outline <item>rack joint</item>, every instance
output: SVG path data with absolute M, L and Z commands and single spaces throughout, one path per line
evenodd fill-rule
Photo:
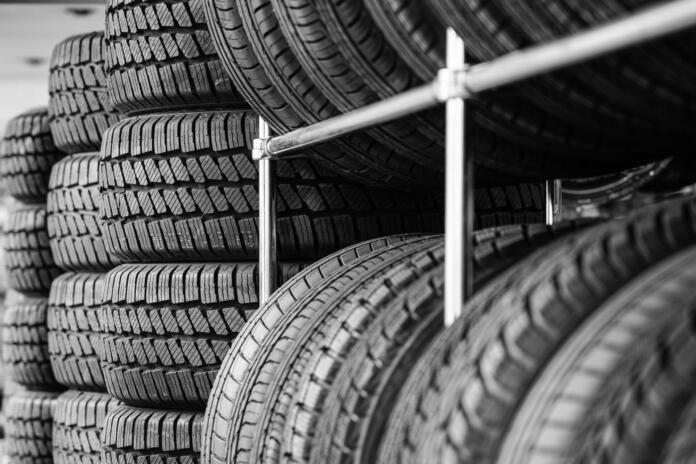
M 275 156 L 268 152 L 268 141 L 271 137 L 266 137 L 262 138 L 254 138 L 252 146 L 252 159 L 255 161 L 260 161 L 266 159 L 275 159 Z

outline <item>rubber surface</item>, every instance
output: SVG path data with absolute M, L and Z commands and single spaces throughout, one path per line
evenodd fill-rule
M 206 26 L 203 11 L 203 0 L 108 0 L 106 8 L 106 66 L 108 91 L 115 108 L 124 113 L 193 107 L 227 107 L 231 105 L 246 105 L 225 73 L 214 49 Z
M 216 378 L 206 409 L 202 448 L 202 461 L 211 464 L 226 463 L 228 459 L 237 459 L 235 455 L 230 456 L 229 437 L 235 436 L 236 430 L 231 421 L 231 409 L 241 406 L 235 391 L 241 389 L 241 383 L 252 367 L 245 358 L 236 356 L 244 346 L 248 348 L 245 357 L 251 359 L 261 351 L 268 334 L 260 330 L 256 331 L 254 327 L 274 326 L 282 320 L 287 310 L 296 300 L 326 279 L 339 272 L 346 266 L 374 253 L 377 253 L 395 245 L 415 239 L 415 236 L 391 236 L 372 240 L 350 246 L 316 262 L 290 280 L 274 292 L 264 306 L 251 317 L 225 357 L 221 369 L 222 373 Z M 247 446 L 251 445 L 250 437 L 247 442 Z
M 66 154 L 57 149 L 52 138 L 49 126 L 48 110 L 44 107 L 39 107 L 25 112 L 13 118 L 7 123 L 0 146 L 0 179 L 7 187 L 9 194 L 22 201 L 31 202 L 44 202 L 48 187 L 48 181 L 52 165 Z
M 18 384 L 35 387 L 40 387 L 52 389 L 59 388 L 50 364 L 47 330 L 47 302 L 45 298 L 29 298 L 22 301 L 9 304 L 4 308 L 2 331 L 2 356 L 4 367 L 9 379 Z
M 127 464 L 135 462 L 146 464 L 166 463 L 171 464 L 195 464 L 199 462 L 202 414 L 188 411 L 170 411 L 120 406 L 107 415 L 103 433 L 102 464 Z
M 103 146 L 100 179 L 102 201 L 101 214 L 107 251 L 126 261 L 156 260 L 160 261 L 246 259 L 256 261 L 258 254 L 258 191 L 257 168 L 251 158 L 252 141 L 258 132 L 258 117 L 247 110 L 226 112 L 196 112 L 142 116 L 124 120 L 108 129 Z M 395 233 L 441 231 L 443 226 L 441 194 L 410 193 L 373 189 L 343 179 L 306 159 L 284 161 L 278 163 L 278 255 L 280 259 L 316 259 L 357 241 Z M 534 212 L 537 206 L 528 198 L 519 207 Z
M 235 337 L 258 307 L 257 265 L 249 263 L 192 264 L 142 264 L 122 265 L 106 274 L 101 311 L 99 319 L 103 345 L 101 360 L 107 389 L 113 396 L 131 405 L 189 408 L 202 408 L 207 401 L 211 387 L 221 363 Z M 278 272 L 280 284 L 299 271 L 302 266 L 298 264 L 280 264 Z
M 20 391 L 6 399 L 3 403 L 3 411 L 5 415 L 5 427 L 4 454 L 9 464 L 49 464 L 53 463 L 52 452 L 52 423 L 57 393 Z
M 25 206 L 10 213 L 7 222 L 5 229 L 6 234 L 4 244 L 6 265 L 9 287 L 22 292 L 33 292 L 44 293 L 48 292 L 52 280 L 62 272 L 55 264 L 49 245 L 49 240 L 47 232 L 46 211 L 44 206 L 34 205 L 36 206 Z
M 431 344 L 413 368 L 413 373 L 401 390 L 400 397 L 385 428 L 388 432 L 378 462 L 422 462 L 426 460 L 454 462 L 467 456 L 481 463 L 494 462 L 506 429 L 537 376 L 542 373 L 548 360 L 575 329 L 605 301 L 642 271 L 679 252 L 696 241 L 692 225 L 696 211 L 692 199 L 686 198 L 658 205 L 590 229 L 533 255 L 507 272 L 467 303 L 460 318 Z
M 535 463 L 540 462 L 663 462 L 659 458 L 665 448 L 675 417 L 679 417 L 692 392 L 696 378 L 696 357 L 693 350 L 696 342 L 691 323 L 695 316 L 693 306 L 696 301 L 694 269 L 695 247 L 691 247 L 640 275 L 597 309 L 565 342 L 561 348 L 549 361 L 530 389 L 507 430 L 497 462 Z
M 99 190 L 99 153 L 84 153 L 69 156 L 58 162 L 54 167 L 51 173 L 47 198 L 47 227 L 52 254 L 57 265 L 66 270 L 107 270 L 119 264 L 120 260 L 107 252 L 102 234 L 99 213 L 101 201 Z
M 58 382 L 67 387 L 82 390 L 92 390 L 105 391 L 105 383 L 99 358 L 102 351 L 102 336 L 98 319 L 102 300 L 104 281 L 104 273 L 70 272 L 60 276 L 54 280 L 49 294 L 47 318 L 48 338 L 48 347 L 52 369 Z
M 58 464 L 101 464 L 101 437 L 107 414 L 116 409 L 120 403 L 108 394 L 70 390 L 60 395 L 56 400 L 53 422 L 52 442 L 53 446 L 53 463 Z
M 105 48 L 103 31 L 72 36 L 62 41 L 54 48 L 50 63 L 49 86 L 49 117 L 51 133 L 57 147 L 67 153 L 74 153 L 99 150 L 103 133 L 111 125 L 120 119 L 120 115 L 112 107 L 106 87 L 106 77 L 104 68 Z

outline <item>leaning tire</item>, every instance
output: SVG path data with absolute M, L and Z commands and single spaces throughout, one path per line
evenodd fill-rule
M 99 191 L 99 153 L 84 153 L 69 156 L 58 162 L 54 167 L 51 174 L 47 199 L 47 228 L 52 255 L 56 265 L 66 270 L 88 270 L 97 271 L 110 269 L 119 264 L 119 260 L 107 252 L 102 234 L 99 213 L 101 199 Z
M 205 405 L 219 367 L 231 344 L 245 323 L 258 307 L 257 268 L 255 264 L 242 263 L 241 264 L 142 264 L 122 265 L 106 274 L 100 320 L 103 345 L 101 359 L 107 389 L 113 396 L 130 405 L 187 408 L 201 408 Z M 279 266 L 280 281 L 284 281 L 299 271 L 302 266 L 289 264 Z
M 60 395 L 56 400 L 53 422 L 52 440 L 54 464 L 101 464 L 101 440 L 106 416 L 119 406 L 120 402 L 107 394 L 70 390 Z
M 233 105 L 245 105 L 224 71 L 212 45 L 205 23 L 202 0 L 179 0 L 171 1 L 157 0 L 145 3 L 135 3 L 128 0 L 108 0 L 106 11 L 106 66 L 108 91 L 115 108 L 123 113 L 196 107 L 223 107 Z
M 105 47 L 102 31 L 73 36 L 62 41 L 54 48 L 50 64 L 49 87 L 49 111 L 50 129 L 57 147 L 67 153 L 85 152 L 99 150 L 103 133 L 111 125 L 120 119 L 120 115 L 112 109 L 106 88 L 106 79 L 104 67 Z
M 52 422 L 56 399 L 59 393 L 22 391 L 16 393 L 3 402 L 3 411 L 5 415 L 5 441 L 4 452 L 9 464 L 52 464 Z
M 105 390 L 105 384 L 100 361 L 102 350 L 102 336 L 99 325 L 99 315 L 105 274 L 97 273 L 80 273 L 72 272 L 61 275 L 54 280 L 49 294 L 47 315 L 48 347 L 52 369 L 58 382 L 67 387 L 82 390 Z
M 6 265 L 10 287 L 21 292 L 38 293 L 44 293 L 48 291 L 52 280 L 61 273 L 60 269 L 55 265 L 50 248 L 47 231 L 46 210 L 44 206 L 26 206 L 11 213 L 7 223 L 5 243 Z
M 119 406 L 107 415 L 102 436 L 102 464 L 130 464 L 134 462 L 146 464 L 166 463 L 173 464 L 195 464 L 199 462 L 202 414 L 188 411 L 170 411 Z
M 10 195 L 22 201 L 31 202 L 44 202 L 48 187 L 48 183 L 51 167 L 66 154 L 57 149 L 52 138 L 49 126 L 48 110 L 42 107 L 30 110 L 10 120 L 7 125 L 0 147 L 0 178 L 7 186 Z

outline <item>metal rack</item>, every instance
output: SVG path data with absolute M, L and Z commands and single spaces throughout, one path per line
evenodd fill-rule
M 254 141 L 253 158 L 259 162 L 259 262 L 260 303 L 264 303 L 275 289 L 277 264 L 276 255 L 276 184 L 275 161 L 304 148 L 442 104 L 446 106 L 445 205 L 445 324 L 449 326 L 459 315 L 463 303 L 471 295 L 473 278 L 471 253 L 473 221 L 473 162 L 466 152 L 464 126 L 466 113 L 465 100 L 478 93 L 575 64 L 696 25 L 696 0 L 676 0 L 572 36 L 504 55 L 491 61 L 471 66 L 465 65 L 463 40 L 450 28 L 447 32 L 446 68 L 440 70 L 433 81 L 389 98 L 300 129 L 281 135 L 271 137 L 267 123 L 260 119 L 259 138 Z M 549 225 L 560 217 L 561 181 L 548 181 L 546 185 L 546 221 Z

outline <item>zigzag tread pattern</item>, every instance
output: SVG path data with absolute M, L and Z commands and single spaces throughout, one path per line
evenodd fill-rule
M 127 406 L 120 406 L 107 415 L 103 432 L 102 464 L 130 464 L 136 462 L 142 464 L 197 464 L 200 460 L 200 449 L 203 414 L 189 411 L 169 411 L 138 408 Z
M 101 199 L 99 193 L 99 153 L 84 153 L 69 156 L 56 164 L 51 173 L 47 198 L 47 210 L 48 214 L 47 225 L 50 247 L 56 264 L 65 270 L 108 270 L 119 264 L 120 260 L 107 252 L 102 235 L 99 213 Z
M 258 308 L 257 265 L 250 263 L 191 264 L 123 264 L 106 274 L 100 320 L 103 345 L 101 360 L 107 389 L 112 395 L 128 404 L 140 406 L 155 405 L 164 407 L 175 406 L 184 408 L 203 407 L 207 401 L 216 373 L 232 342 L 250 316 Z M 301 270 L 301 264 L 284 264 L 279 266 L 280 281 L 285 281 Z
M 110 96 L 115 108 L 124 113 L 155 108 L 171 108 L 198 106 L 208 106 L 219 107 L 231 104 L 245 105 L 220 63 L 205 23 L 202 0 L 108 0 L 106 12 L 106 58 L 107 84 Z
M 100 363 L 102 344 L 99 322 L 98 320 L 103 289 L 104 273 L 82 273 L 70 272 L 60 276 L 53 282 L 49 296 L 47 320 L 48 334 L 48 349 L 53 370 L 59 383 L 68 387 L 83 390 L 105 390 L 105 384 Z
M 105 130 L 120 119 L 120 115 L 112 108 L 106 87 L 106 77 L 104 67 L 105 46 L 102 31 L 73 36 L 61 42 L 54 48 L 51 60 L 49 79 L 49 111 L 50 129 L 56 144 L 63 152 L 74 153 L 98 150 Z
M 258 131 L 258 117 L 249 111 L 144 115 L 124 120 L 108 129 L 102 149 L 100 169 L 101 215 L 107 250 L 126 261 L 201 259 L 256 259 L 258 251 L 257 218 L 258 214 L 257 169 L 251 157 L 252 142 Z M 280 259 L 309 259 L 321 257 L 345 246 L 374 237 L 406 232 L 438 232 L 442 230 L 442 202 L 440 194 L 396 192 L 366 187 L 343 179 L 306 159 L 278 162 L 278 246 Z
M 0 178 L 6 185 L 10 194 L 18 200 L 30 202 L 43 201 L 47 192 L 48 180 L 52 165 L 66 154 L 56 148 L 49 127 L 48 108 L 40 107 L 25 112 L 11 119 L 7 124 L 0 147 Z
M 60 269 L 55 265 L 49 244 L 49 240 L 46 225 L 46 210 L 44 205 L 38 206 L 26 206 L 10 213 L 7 223 L 5 245 L 5 256 L 9 287 L 22 292 L 47 292 L 50 288 L 51 281 L 61 273 Z
M 109 394 L 71 390 L 64 393 L 57 398 L 53 422 L 53 464 L 100 464 L 101 458 L 101 436 L 107 414 L 111 412 L 121 404 Z
M 15 394 L 6 399 L 3 406 L 5 417 L 5 441 L 4 452 L 10 464 L 52 464 L 52 435 L 53 413 L 58 393 L 39 391 L 23 391 Z
M 50 364 L 47 341 L 46 315 L 47 311 L 47 300 L 43 298 L 33 298 L 7 306 L 4 311 L 2 329 L 2 357 L 6 372 L 11 380 L 16 383 L 27 386 L 51 388 L 57 386 Z

